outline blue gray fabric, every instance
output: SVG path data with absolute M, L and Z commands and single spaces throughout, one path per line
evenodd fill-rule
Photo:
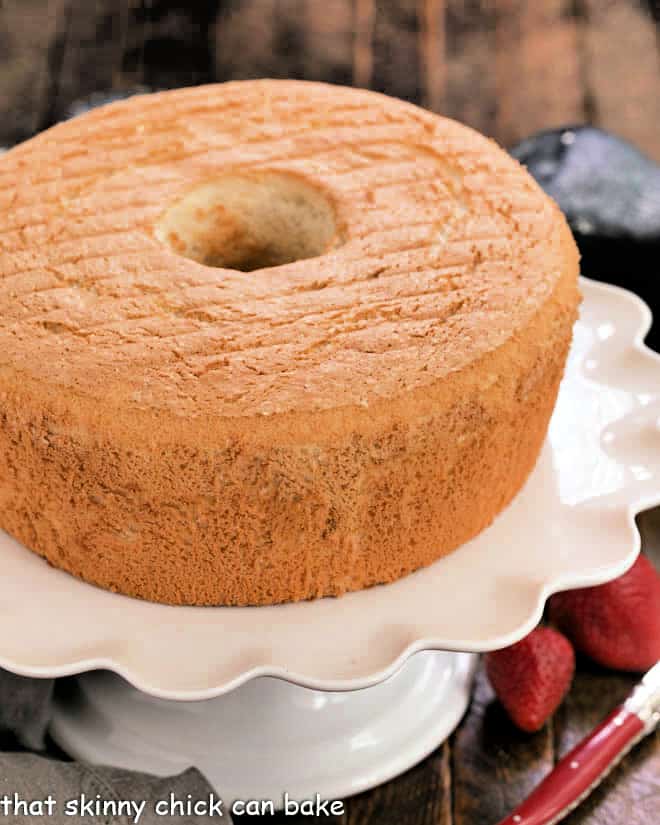
M 165 822 L 192 825 L 220 821 L 218 816 L 206 814 L 188 816 L 178 807 L 175 816 L 158 815 L 156 803 L 167 804 L 171 794 L 179 801 L 190 799 L 205 803 L 219 798 L 202 775 L 192 768 L 176 776 L 164 778 L 108 767 L 90 766 L 36 753 L 45 749 L 50 714 L 53 680 L 27 679 L 0 669 L 0 747 L 6 750 L 0 753 L 0 822 L 62 825 L 74 822 L 93 822 L 105 825 L 136 823 L 140 825 L 161 825 Z M 107 815 L 88 817 L 81 806 L 105 802 Z M 65 815 L 67 802 L 81 812 L 80 816 Z M 45 802 L 50 797 L 54 803 L 51 810 L 46 809 Z M 227 813 L 223 812 L 222 822 L 231 822 Z M 2 807 L 7 794 L 7 811 Z
M 111 768 L 99 768 L 76 763 L 60 761 L 29 753 L 2 753 L 0 757 L 0 820 L 14 824 L 27 823 L 57 825 L 92 822 L 102 825 L 162 825 L 166 822 L 181 825 L 199 825 L 220 820 L 217 816 L 208 814 L 194 815 L 165 815 L 166 808 L 158 809 L 157 804 L 168 806 L 171 795 L 184 804 L 189 797 L 195 800 L 207 800 L 213 793 L 199 772 L 191 769 L 174 777 L 158 778 L 144 774 Z M 232 822 L 225 813 L 221 822 Z M 3 800 L 5 793 L 8 798 L 5 812 Z
M 38 751 L 44 748 L 46 731 L 50 717 L 50 704 L 53 687 L 53 680 L 41 680 L 24 678 L 0 669 L 0 734 L 10 735 L 25 749 Z

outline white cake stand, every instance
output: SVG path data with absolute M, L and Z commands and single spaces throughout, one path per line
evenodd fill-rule
M 634 514 L 660 502 L 660 358 L 641 344 L 651 320 L 648 308 L 629 292 L 583 280 L 584 301 L 558 403 L 538 466 L 515 501 L 484 533 L 445 559 L 398 582 L 335 599 L 261 608 L 175 608 L 138 601 L 97 589 L 52 568 L 5 535 L 0 534 L 3 574 L 0 580 L 0 665 L 17 673 L 41 677 L 84 674 L 58 692 L 52 734 L 75 757 L 168 775 L 194 763 L 226 799 L 279 799 L 285 790 L 293 798 L 344 797 L 390 778 L 431 752 L 453 729 L 467 706 L 476 653 L 504 646 L 524 636 L 539 621 L 546 598 L 558 590 L 603 582 L 626 571 L 640 549 Z

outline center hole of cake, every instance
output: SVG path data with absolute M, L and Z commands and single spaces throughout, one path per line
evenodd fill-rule
M 156 237 L 178 254 L 208 266 L 248 271 L 277 266 L 322 255 L 340 244 L 334 209 L 326 194 L 295 175 L 281 172 L 265 172 L 256 174 L 233 174 L 198 186 L 174 204 L 162 215 L 155 228 Z

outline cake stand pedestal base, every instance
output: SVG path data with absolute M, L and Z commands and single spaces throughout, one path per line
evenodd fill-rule
M 68 680 L 58 686 L 51 732 L 56 742 L 72 757 L 98 764 L 106 764 L 167 776 L 193 765 L 203 773 L 228 806 L 235 800 L 272 800 L 279 808 L 284 792 L 296 800 L 313 799 L 316 793 L 325 799 L 336 799 L 360 792 L 396 776 L 428 755 L 452 732 L 467 708 L 477 657 L 471 653 L 425 652 L 412 656 L 394 676 L 372 687 L 343 693 L 311 690 L 271 677 L 259 677 L 222 696 L 205 701 L 183 702 L 154 698 L 135 689 L 118 676 L 106 671 L 93 671 Z

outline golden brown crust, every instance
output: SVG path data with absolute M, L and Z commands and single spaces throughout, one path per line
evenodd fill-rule
M 102 586 L 158 601 L 203 604 L 261 604 L 339 593 L 396 578 L 443 555 L 483 529 L 517 492 L 536 461 L 555 399 L 578 302 L 576 249 L 559 211 L 520 167 L 492 143 L 458 124 L 372 93 L 298 82 L 260 81 L 178 91 L 117 104 L 57 127 L 10 152 L 0 163 L 0 459 L 8 469 L 0 478 L 0 525 L 54 564 Z M 343 244 L 326 255 L 256 272 L 211 268 L 177 255 L 158 240 L 156 228 L 167 207 L 210 179 L 247 172 L 297 175 L 332 203 Z

